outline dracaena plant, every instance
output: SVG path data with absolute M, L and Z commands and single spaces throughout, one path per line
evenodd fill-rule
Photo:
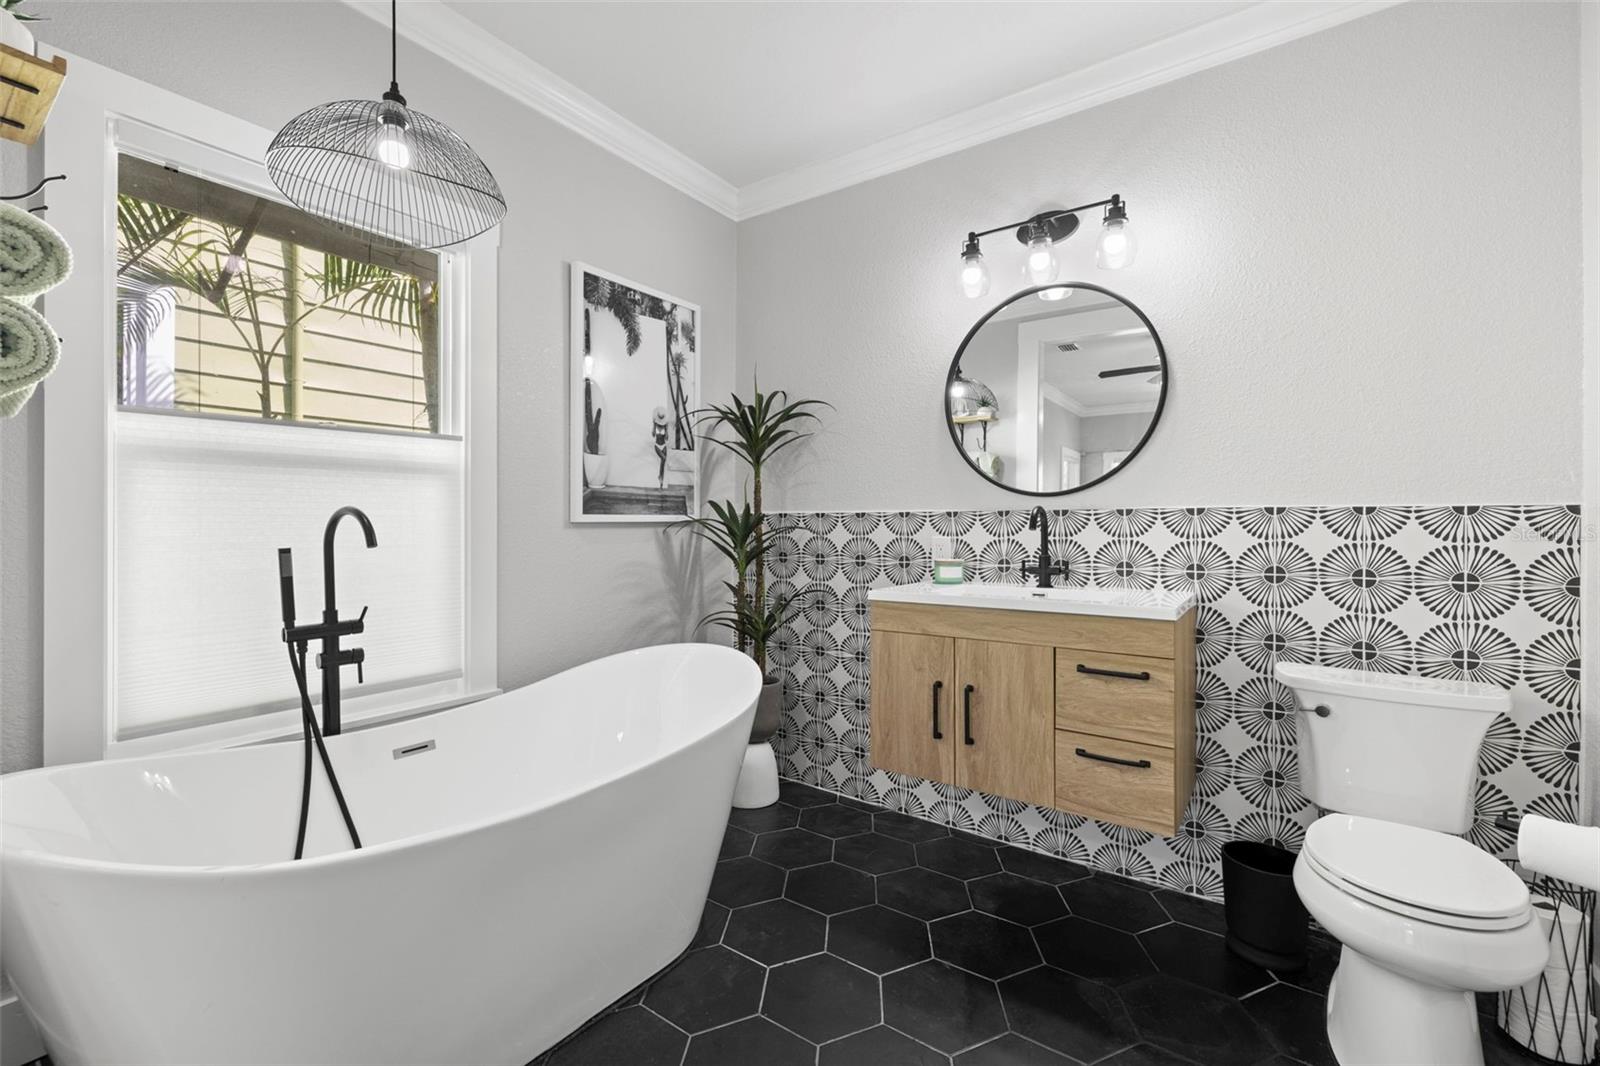
M 766 677 L 768 643 L 786 622 L 793 603 L 793 596 L 768 597 L 765 557 L 770 547 L 763 507 L 765 471 L 776 455 L 811 436 L 819 420 L 818 409 L 832 405 L 813 399 L 792 400 L 784 389 L 763 393 L 757 384 L 749 400 L 734 394 L 726 404 L 710 404 L 696 415 L 705 442 L 729 451 L 750 469 L 748 501 L 708 501 L 711 515 L 687 522 L 692 533 L 713 546 L 733 567 L 734 579 L 724 583 L 730 595 L 729 605 L 702 620 L 731 630 L 737 648 L 749 654 Z

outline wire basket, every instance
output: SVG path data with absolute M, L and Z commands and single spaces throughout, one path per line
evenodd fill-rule
M 1541 1061 L 1572 1066 L 1595 1064 L 1596 1012 L 1600 1007 L 1591 984 L 1590 961 L 1593 956 L 1596 892 L 1536 874 L 1529 881 L 1529 890 L 1534 899 L 1536 918 L 1545 929 L 1549 940 L 1549 961 L 1543 973 L 1529 983 L 1500 993 L 1497 998 L 1496 1025 L 1507 1038 Z

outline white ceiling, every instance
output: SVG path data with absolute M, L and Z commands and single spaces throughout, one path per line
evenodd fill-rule
M 552 0 L 406 0 L 400 5 L 399 33 L 730 217 L 745 218 L 907 167 L 1328 28 L 1401 0 L 965 0 L 880 2 L 800 0 L 576 2 Z M 387 26 L 390 5 L 379 0 L 344 0 Z
M 447 0 L 448 6 L 737 187 L 869 146 L 891 136 L 1100 62 L 1254 4 L 1245 0 L 1157 3 L 1097 2 L 793 3 L 518 3 Z

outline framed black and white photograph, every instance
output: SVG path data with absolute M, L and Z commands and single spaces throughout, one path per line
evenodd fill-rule
M 571 519 L 576 522 L 669 522 L 699 515 L 699 477 L 694 419 L 699 400 L 700 307 L 688 302 L 576 261 L 571 270 L 572 441 L 570 483 Z

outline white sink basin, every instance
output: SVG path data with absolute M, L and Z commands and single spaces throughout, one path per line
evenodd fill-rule
M 922 584 L 874 589 L 868 594 L 871 601 L 1095 615 L 1173 621 L 1195 604 L 1193 595 L 1159 590 L 1127 590 L 1081 587 L 1042 589 L 1032 586 L 968 583 L 950 585 Z

